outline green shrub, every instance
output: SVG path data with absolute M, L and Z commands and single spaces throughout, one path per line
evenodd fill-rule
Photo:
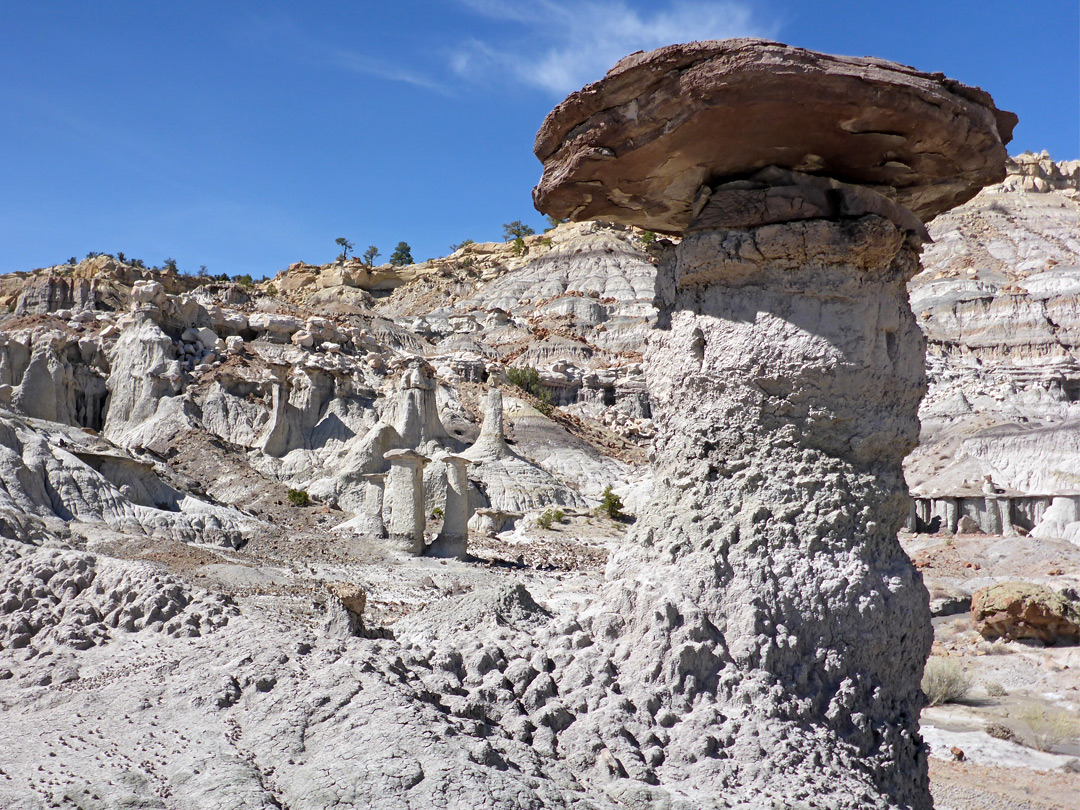
M 612 520 L 621 520 L 627 516 L 622 510 L 624 505 L 619 496 L 613 492 L 611 485 L 608 485 L 603 492 L 601 504 L 599 508 L 600 513 L 604 514 Z
M 276 287 L 273 283 L 269 283 L 265 290 L 265 294 L 270 297 L 275 297 L 279 294 Z
M 304 507 L 308 506 L 310 502 L 310 498 L 307 492 L 302 490 L 292 489 L 288 489 L 288 500 L 293 506 L 300 507 Z
M 559 509 L 548 509 L 537 518 L 537 526 L 542 529 L 546 530 L 550 530 L 555 523 L 562 523 L 565 518 L 565 513 Z
M 254 282 L 250 274 L 236 275 L 232 280 L 236 283 L 245 288 L 253 286 Z
M 542 386 L 539 373 L 535 367 L 524 366 L 522 367 L 510 367 L 506 369 L 506 378 L 509 383 L 525 391 L 540 400 L 541 404 L 551 406 L 551 391 Z
M 440 507 L 435 506 L 432 510 L 432 517 L 436 519 L 441 519 L 444 515 L 444 510 Z
M 927 697 L 930 707 L 960 701 L 967 695 L 971 687 L 971 681 L 957 662 L 951 659 L 933 656 L 927 661 L 922 678 L 921 688 Z
M 646 245 L 650 245 L 654 243 L 656 239 L 656 234 L 651 231 L 644 231 L 641 236 L 642 243 Z
M 514 255 L 520 257 L 527 253 L 528 249 L 522 237 L 516 237 L 512 243 L 512 248 Z

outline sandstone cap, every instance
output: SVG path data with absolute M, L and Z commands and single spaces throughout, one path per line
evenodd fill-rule
M 543 175 L 532 196 L 539 211 L 574 220 L 602 219 L 668 233 L 680 233 L 690 224 L 699 188 L 745 177 L 770 166 L 868 187 L 907 208 L 924 222 L 974 196 L 982 187 L 1005 179 L 1006 144 L 1018 119 L 1013 113 L 997 110 L 989 93 L 944 77 L 880 59 L 832 56 L 761 39 L 735 39 L 674 45 L 625 57 L 600 80 L 572 94 L 548 115 L 538 133 L 533 151 L 544 165 Z

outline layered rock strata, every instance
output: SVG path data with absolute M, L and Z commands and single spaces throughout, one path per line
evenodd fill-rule
M 684 234 L 657 270 L 658 327 L 645 357 L 656 427 L 653 501 L 634 532 L 643 550 L 612 562 L 616 581 L 642 583 L 619 612 L 631 617 L 613 633 L 645 683 L 628 698 L 665 703 L 672 714 L 668 744 L 707 734 L 711 747 L 665 764 L 665 782 L 711 799 L 760 797 L 832 808 L 930 807 L 925 750 L 918 732 L 921 671 L 932 641 L 926 589 L 895 538 L 910 512 L 901 462 L 918 440 L 917 408 L 925 389 L 924 342 L 908 304 L 905 283 L 917 272 L 923 222 L 1004 177 L 1004 146 L 1016 117 L 996 110 L 982 91 L 886 62 L 829 57 L 772 43 L 745 40 L 675 46 L 625 58 L 605 78 L 559 104 L 540 129 L 536 151 L 546 170 L 533 196 L 541 211 L 574 218 L 609 216 L 626 223 Z M 603 727 L 606 709 L 589 720 Z

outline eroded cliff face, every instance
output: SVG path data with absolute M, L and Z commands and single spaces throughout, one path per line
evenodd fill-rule
M 1080 394 L 1080 329 L 1080 199 L 1074 187 L 1075 167 L 1034 156 L 1020 156 L 1005 183 L 987 189 L 963 207 L 939 216 L 929 227 L 935 242 L 923 250 L 924 271 L 909 284 L 912 307 L 927 338 L 927 369 L 930 388 L 920 413 L 923 426 L 922 443 L 907 461 L 908 480 L 915 494 L 927 497 L 980 497 L 986 475 L 1001 493 L 1016 496 L 1072 495 L 1080 491 L 1080 480 L 1076 479 L 1074 439 Z M 1028 515 L 1022 527 L 1031 530 L 1039 515 Z

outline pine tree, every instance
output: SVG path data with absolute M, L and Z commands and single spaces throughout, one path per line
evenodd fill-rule
M 390 258 L 389 263 L 395 266 L 400 266 L 409 265 L 414 263 L 410 247 L 405 241 L 399 242 Z

